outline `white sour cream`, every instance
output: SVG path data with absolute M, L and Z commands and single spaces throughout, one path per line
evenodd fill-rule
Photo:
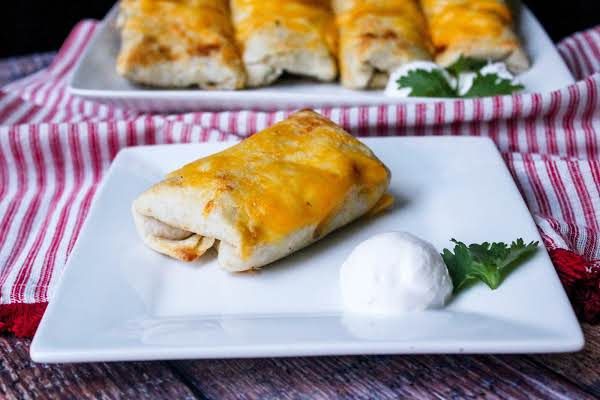
M 453 287 L 447 268 L 437 250 L 429 243 L 411 234 L 403 232 L 390 232 L 376 235 L 358 245 L 343 264 L 340 273 L 340 285 L 344 309 L 349 312 L 380 315 L 387 315 L 443 307 L 451 296 Z

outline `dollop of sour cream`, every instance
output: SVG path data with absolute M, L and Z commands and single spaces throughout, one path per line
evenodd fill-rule
M 390 75 L 384 92 L 385 95 L 395 97 L 408 97 L 413 89 L 409 88 L 399 88 L 397 81 L 402 77 L 408 75 L 409 72 L 416 70 L 422 70 L 426 71 L 439 70 L 447 80 L 451 87 L 455 87 L 456 83 L 455 79 L 436 63 L 429 61 L 414 61 L 405 64 L 393 71 Z
M 376 235 L 358 245 L 343 264 L 340 271 L 340 287 L 344 309 L 349 312 L 376 315 L 389 315 L 440 307 L 444 306 L 451 296 L 453 287 L 447 268 L 437 250 L 429 243 L 409 233 L 401 232 L 389 232 Z

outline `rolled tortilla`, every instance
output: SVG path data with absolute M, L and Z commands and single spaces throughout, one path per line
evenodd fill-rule
M 493 61 L 504 61 L 512 72 L 519 73 L 529 68 L 530 63 L 517 35 L 514 31 L 512 13 L 504 0 L 420 0 L 428 22 L 433 42 L 437 52 L 436 61 L 443 66 L 448 66 L 455 62 L 462 55 L 468 57 Z
M 429 36 L 426 23 L 417 0 L 332 0 L 340 33 L 339 60 L 341 72 L 341 83 L 346 87 L 356 89 L 384 87 L 391 72 L 405 63 L 417 60 L 431 60 L 433 48 Z
M 231 0 L 231 6 L 236 36 L 248 77 L 247 86 L 263 86 L 273 82 L 285 72 L 311 77 L 325 81 L 331 81 L 337 77 L 337 68 L 335 59 L 337 35 L 335 24 L 328 0 Z
M 235 44 L 227 0 L 121 0 L 118 24 L 121 30 L 121 48 L 117 62 L 118 73 L 135 82 L 158 87 L 180 87 L 197 86 L 204 89 L 235 89 L 243 87 L 245 78 L 242 62 Z
M 366 146 L 329 120 L 314 112 L 306 110 L 298 112 L 288 118 L 221 152 L 195 161 L 169 174 L 166 179 L 141 194 L 133 203 L 133 212 L 137 228 L 145 243 L 155 250 L 181 260 L 191 261 L 201 256 L 212 241 L 216 239 L 220 266 L 231 271 L 241 271 L 261 267 L 306 246 L 373 209 L 379 209 L 378 204 L 389 205 L 389 198 L 384 195 L 389 184 L 390 174 L 387 168 Z

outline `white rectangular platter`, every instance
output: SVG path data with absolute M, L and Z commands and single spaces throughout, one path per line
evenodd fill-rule
M 515 270 L 495 292 L 480 283 L 461 293 L 443 310 L 408 314 L 395 318 L 366 318 L 343 313 L 337 279 L 340 265 L 358 243 L 379 232 L 406 230 L 432 242 L 440 252 L 454 238 L 467 242 L 510 241 L 519 238 L 542 241 L 524 202 L 492 141 L 482 138 L 448 137 L 389 137 L 363 140 L 392 170 L 391 191 L 398 201 L 393 209 L 375 218 L 358 220 L 309 247 L 255 273 L 233 274 L 220 269 L 214 256 L 189 265 L 160 255 L 144 246 L 135 231 L 129 205 L 137 195 L 174 168 L 199 157 L 209 155 L 231 144 L 220 143 L 138 147 L 120 151 L 101 187 L 59 285 L 31 345 L 31 357 L 38 362 L 69 362 L 165 359 L 401 353 L 503 353 L 576 351 L 583 346 L 583 335 L 543 245 L 533 258 Z
M 443 99 L 421 98 L 408 98 L 402 99 L 385 96 L 381 90 L 359 91 L 345 89 L 337 83 L 322 83 L 300 78 L 288 78 L 268 87 L 235 91 L 209 91 L 196 89 L 174 90 L 153 89 L 135 85 L 118 75 L 115 69 L 116 58 L 120 47 L 119 33 L 116 27 L 117 8 L 115 7 L 107 16 L 79 62 L 69 84 L 70 93 L 90 100 L 94 100 L 125 108 L 142 111 L 176 112 L 200 110 L 240 109 L 273 110 L 307 107 L 349 106 L 364 105 L 395 104 L 403 102 L 430 102 Z M 556 48 L 536 18 L 527 7 L 519 5 L 517 16 L 518 28 L 528 55 L 532 61 L 532 68 L 518 77 L 528 92 L 546 92 L 562 88 L 575 81 Z

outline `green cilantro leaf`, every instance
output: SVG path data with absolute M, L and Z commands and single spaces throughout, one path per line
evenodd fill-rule
M 440 70 L 436 70 L 428 71 L 419 69 L 410 71 L 406 75 L 399 78 L 397 82 L 399 88 L 412 88 L 410 95 L 412 97 L 457 97 L 456 89 L 452 88 Z
M 467 284 L 480 279 L 492 289 L 496 289 L 512 269 L 522 260 L 536 251 L 539 243 L 534 241 L 526 245 L 522 239 L 518 239 L 509 245 L 502 243 L 487 243 L 466 245 L 460 241 L 452 240 L 455 244 L 454 253 L 447 249 L 443 250 L 442 257 L 447 267 L 454 286 L 455 294 Z
M 516 91 L 523 89 L 523 85 L 517 84 L 513 84 L 511 80 L 501 78 L 496 74 L 488 74 L 484 75 L 480 73 L 477 73 L 470 88 L 462 97 L 469 98 L 511 94 Z
M 474 72 L 478 71 L 486 65 L 487 61 L 470 57 L 466 57 L 461 55 L 455 62 L 446 68 L 449 73 L 456 77 L 461 73 L 466 72 Z

